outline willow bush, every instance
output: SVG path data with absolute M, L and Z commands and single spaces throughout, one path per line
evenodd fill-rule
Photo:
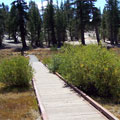
M 109 51 L 105 48 L 103 48 L 100 46 L 94 45 L 82 46 L 78 46 L 66 45 L 61 49 L 61 53 L 52 57 L 51 60 L 48 65 L 54 73 L 56 71 L 60 73 L 67 81 L 73 84 L 82 90 L 89 94 L 102 96 L 103 97 L 109 97 L 116 98 L 120 97 L 120 57 L 115 54 L 111 51 Z
M 0 63 L 0 82 L 2 82 L 6 84 L 8 86 L 18 86 L 25 87 L 29 86 L 30 80 L 32 80 L 33 73 L 32 72 L 32 68 L 29 64 L 29 60 L 26 58 L 22 56 L 19 56 L 10 58 L 6 59 L 2 59 L 4 60 Z

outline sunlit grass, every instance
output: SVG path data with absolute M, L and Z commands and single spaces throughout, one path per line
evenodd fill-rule
M 19 88 L 14 86 L 10 87 L 6 86 L 2 83 L 0 83 L 0 120 L 9 120 L 7 119 L 12 120 L 34 120 L 38 118 L 39 117 L 40 119 L 40 115 L 37 102 L 36 97 L 34 93 L 34 91 L 32 87 L 32 86 L 28 88 Z M 11 50 L 0 50 L 0 64 L 4 59 L 5 58 L 10 58 L 14 56 L 20 55 L 20 52 L 14 52 Z
M 30 120 L 34 120 L 39 116 L 38 107 L 35 96 L 33 90 L 29 90 L 31 91 L 20 92 L 16 92 L 0 93 L 0 119 L 2 120 L 6 119 L 17 120 L 26 119 Z
M 98 97 L 93 97 L 93 99 L 99 103 L 105 108 L 115 115 L 117 117 L 120 119 L 120 104 L 118 103 L 116 103 L 110 99 L 106 99 Z

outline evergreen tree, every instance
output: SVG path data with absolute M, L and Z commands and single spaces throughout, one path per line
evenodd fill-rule
M 100 40 L 99 33 L 99 29 L 101 22 L 101 17 L 100 10 L 98 8 L 94 7 L 93 10 L 93 18 L 92 23 L 94 27 L 95 31 L 98 44 L 99 44 Z
M 54 15 L 54 11 L 53 0 L 50 0 L 49 4 L 48 2 L 49 12 L 48 10 L 49 16 L 49 24 L 50 22 L 49 26 L 51 33 L 51 37 L 52 45 L 55 46 L 57 45 L 57 41 L 55 35 L 55 24 Z
M 48 13 L 49 9 L 48 4 L 47 6 L 44 10 L 43 18 L 43 22 L 44 34 L 44 38 L 46 42 L 46 44 L 49 48 L 50 46 L 51 41 L 50 38 L 50 28 L 49 23 L 50 25 L 49 20 L 49 11 Z
M 75 18 L 79 19 L 79 23 L 80 35 L 82 44 L 85 45 L 85 39 L 84 34 L 86 25 L 90 22 L 90 18 L 91 16 L 90 15 L 92 11 L 91 5 L 91 1 L 93 6 L 95 4 L 93 3 L 97 0 L 77 0 L 73 3 L 76 4 L 76 15 L 77 17 Z
M 45 9 L 43 17 L 44 25 L 44 31 L 46 35 L 45 36 L 46 41 L 48 44 L 49 47 L 52 42 L 53 47 L 54 46 L 58 45 L 57 44 L 57 42 L 55 34 L 55 14 L 53 2 L 52 0 L 51 0 L 47 2 L 49 3 L 48 4 L 46 8 Z
M 5 33 L 7 30 L 7 21 L 9 12 L 9 8 L 7 4 L 6 6 L 3 2 L 2 5 L 2 11 L 4 23 L 3 21 L 4 31 Z
M 73 37 L 75 36 L 75 31 L 76 33 L 77 26 L 75 26 L 75 13 L 74 8 L 75 7 L 71 6 L 71 1 L 69 0 L 67 0 L 64 5 L 65 7 L 66 23 L 67 31 L 68 33 L 69 31 L 70 40 L 73 41 Z
M 61 1 L 61 5 L 60 8 L 57 4 L 57 7 L 55 17 L 55 21 L 56 25 L 55 23 L 56 31 L 56 35 L 58 46 L 58 47 L 62 47 L 61 46 L 65 40 L 66 38 L 66 19 L 64 7 L 62 2 Z
M 118 1 L 116 0 L 107 0 L 106 9 L 107 9 L 106 22 L 108 37 L 110 38 L 108 38 L 111 42 L 111 44 L 115 44 L 113 43 L 118 44 L 117 36 L 118 36 L 119 23 L 120 17 L 119 19 L 119 14 Z
M 18 24 L 18 19 L 19 15 L 18 17 L 18 11 L 15 5 L 13 4 L 10 11 L 10 19 L 9 17 L 10 23 L 10 28 L 11 34 L 13 38 L 15 43 L 17 43 L 18 42 L 17 37 L 18 26 L 19 22 Z
M 8 34 L 8 39 L 10 39 L 11 29 L 11 23 L 10 12 L 8 12 L 6 23 L 6 31 Z
M 24 48 L 26 48 L 27 47 L 25 38 L 26 34 L 26 27 L 25 29 L 26 24 L 27 14 L 26 10 L 28 9 L 27 4 L 24 0 L 14 0 L 16 1 L 12 2 L 12 5 L 16 6 L 16 7 L 18 11 L 18 23 L 20 31 L 21 39 L 23 47 Z
M 106 32 L 107 34 L 106 25 L 106 11 L 107 13 L 106 8 L 104 8 L 101 21 L 101 34 L 102 38 L 104 41 L 105 42 L 106 37 L 107 39 L 107 35 Z
M 38 7 L 35 3 L 36 2 L 31 1 L 29 7 L 29 14 L 28 12 L 29 17 L 28 26 L 30 34 L 31 43 L 32 47 L 34 42 L 37 47 L 41 46 L 42 48 L 42 42 L 40 40 L 41 26 L 41 21 L 42 23 L 40 13 Z
M 4 33 L 4 21 L 3 8 L 1 4 L 0 6 L 0 48 L 2 46 L 2 42 Z

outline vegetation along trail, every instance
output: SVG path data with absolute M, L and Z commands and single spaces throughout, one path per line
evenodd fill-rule
M 34 82 L 40 98 L 39 98 L 41 101 L 45 109 L 46 116 L 48 119 L 49 120 L 84 120 L 107 120 L 107 118 L 101 113 L 91 105 L 82 97 L 80 96 L 76 93 L 71 88 L 67 87 L 65 83 L 61 80 L 57 76 L 52 73 L 50 73 L 48 69 L 40 62 L 38 60 L 34 55 L 29 55 L 30 59 L 30 62 L 32 66 L 35 71 L 34 76 Z

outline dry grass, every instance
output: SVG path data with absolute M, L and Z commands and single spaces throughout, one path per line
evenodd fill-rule
M 105 108 L 112 113 L 117 117 L 120 119 L 120 104 L 118 104 L 109 99 L 106 99 L 97 97 L 93 97 L 93 99 L 103 106 Z
M 38 118 L 39 117 L 39 113 L 37 104 L 35 96 L 33 90 L 31 91 L 29 90 L 25 92 L 21 92 L 13 93 L 15 92 L 4 93 L 0 93 L 0 119 L 3 120 L 9 120 L 7 119 L 14 120 L 23 120 L 21 119 L 30 120 L 34 120 Z
M 43 59 L 51 57 L 53 55 L 58 53 L 58 51 L 52 51 L 48 48 L 38 48 L 38 49 L 27 51 L 26 54 L 33 54 L 37 56 L 40 61 L 43 61 Z
M 115 48 L 110 49 L 113 51 L 118 55 L 120 55 L 120 48 L 115 47 Z
M 19 88 L 15 88 L 15 87 L 13 88 L 7 87 L 0 83 L 0 120 L 36 120 L 38 117 L 40 120 L 40 115 L 37 102 L 36 97 L 34 93 L 33 88 L 25 88 L 27 89 Z M 10 49 L 3 49 L 5 50 L 0 50 L 0 62 L 5 58 L 11 57 L 17 55 L 21 54 L 19 53 L 21 52 L 14 52 L 14 50 Z
M 120 119 L 120 104 L 103 104 L 103 108 L 104 107 L 107 109 L 117 117 Z

